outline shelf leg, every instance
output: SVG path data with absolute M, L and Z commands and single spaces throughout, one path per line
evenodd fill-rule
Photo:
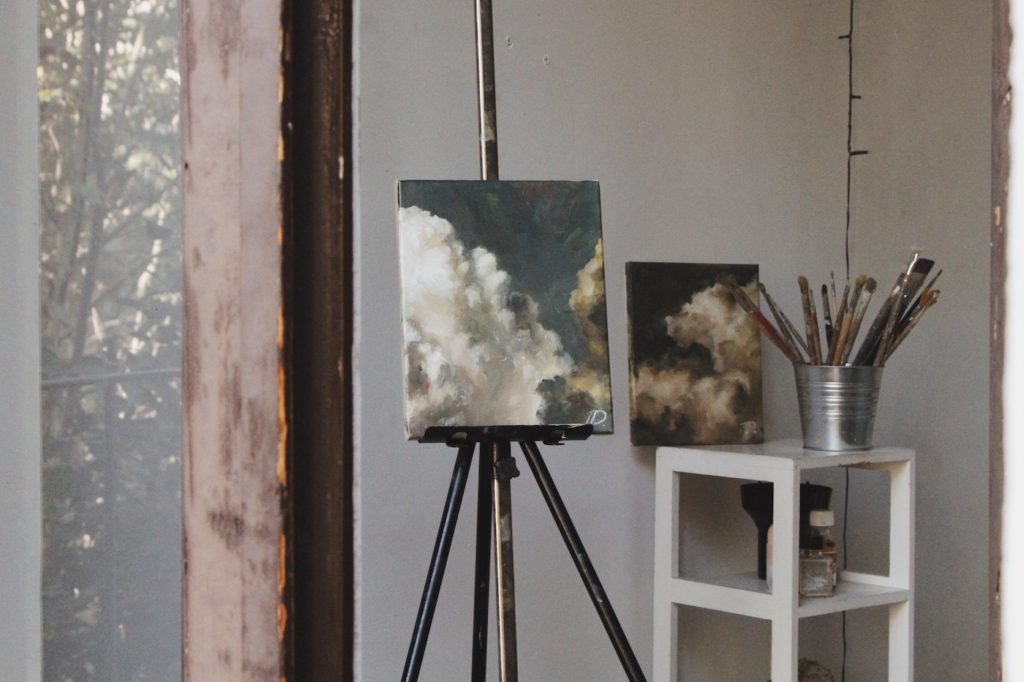
M 889 606 L 889 682 L 913 682 L 913 609 L 910 601 Z
M 797 682 L 798 639 L 797 638 L 798 622 L 795 612 L 788 614 L 781 614 L 772 619 L 772 631 L 771 678 L 772 682 L 779 680 L 786 682 Z
M 797 611 L 799 596 L 798 590 L 799 572 L 799 471 L 788 471 L 773 478 L 773 540 L 774 550 L 772 562 L 772 599 L 773 603 L 771 661 L 771 678 L 773 682 L 797 682 L 798 636 L 798 622 Z
M 677 609 L 670 597 L 670 583 L 678 574 L 680 522 L 679 507 L 679 475 L 669 464 L 667 458 L 659 456 L 656 468 L 656 486 L 654 578 L 655 594 L 653 633 L 654 637 L 653 660 L 653 680 L 677 680 L 679 675 L 679 646 Z
M 653 680 L 677 680 L 679 676 L 679 658 L 678 613 L 677 606 L 666 598 L 660 598 L 655 606 L 654 613 L 654 649 Z
M 913 575 L 914 511 L 913 488 L 913 471 L 911 462 L 898 462 L 887 467 L 890 475 L 890 506 L 891 510 L 890 533 L 890 568 L 889 575 L 894 584 L 910 589 Z
M 890 578 L 895 584 L 907 588 L 910 596 L 907 602 L 890 606 L 889 613 L 889 682 L 911 682 L 913 678 L 913 634 L 914 516 L 914 466 L 912 460 L 893 464 L 888 468 L 890 475 Z

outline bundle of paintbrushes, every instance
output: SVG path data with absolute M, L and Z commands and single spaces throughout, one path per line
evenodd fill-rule
M 862 340 L 858 351 L 853 353 L 871 298 L 878 285 L 874 279 L 860 275 L 851 283 L 846 281 L 841 297 L 837 297 L 834 273 L 831 282 L 831 288 L 823 283 L 821 288 L 822 324 L 820 324 L 813 293 L 806 277 L 798 276 L 803 312 L 804 334 L 800 333 L 760 283 L 758 287 L 776 323 L 772 324 L 746 292 L 730 279 L 721 280 L 748 314 L 755 320 L 764 335 L 795 364 L 862 366 L 882 367 L 917 325 L 927 310 L 937 302 L 940 291 L 933 288 L 941 270 L 924 284 L 935 263 L 915 253 L 881 305 Z

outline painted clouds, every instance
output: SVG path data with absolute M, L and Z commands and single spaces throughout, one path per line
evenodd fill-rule
M 549 423 L 582 423 L 593 412 L 603 410 L 610 424 L 610 388 L 608 384 L 603 264 L 599 235 L 582 267 L 538 290 L 507 253 L 500 252 L 501 244 L 486 244 L 454 222 L 431 211 L 402 201 L 398 215 L 401 263 L 407 436 L 418 439 L 429 426 L 519 425 Z M 571 349 L 549 320 L 564 322 L 565 314 L 573 318 L 569 331 L 579 336 Z M 462 192 L 475 193 L 497 183 L 460 183 Z M 435 195 L 407 191 L 407 182 L 399 186 L 403 198 Z M 459 219 L 467 214 L 456 206 L 452 212 Z
M 723 286 L 714 282 L 719 272 L 733 275 L 756 300 L 757 267 L 753 266 L 653 263 L 628 263 L 627 270 L 631 340 L 631 429 L 633 444 L 702 444 L 756 442 L 761 440 L 761 389 L 760 342 L 756 328 Z

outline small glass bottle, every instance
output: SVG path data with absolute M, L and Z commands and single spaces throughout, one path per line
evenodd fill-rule
M 811 512 L 809 521 L 812 528 L 812 534 L 805 546 L 800 548 L 800 572 L 799 591 L 801 595 L 812 597 L 825 597 L 833 595 L 836 577 L 836 563 L 837 549 L 829 530 L 833 523 L 833 513 L 829 510 L 817 510 Z
M 837 582 L 838 562 L 838 548 L 836 543 L 831 534 L 831 529 L 834 525 L 834 514 L 832 510 L 818 510 L 810 512 L 809 523 L 813 530 L 822 540 L 822 552 L 832 559 L 832 584 L 834 588 Z

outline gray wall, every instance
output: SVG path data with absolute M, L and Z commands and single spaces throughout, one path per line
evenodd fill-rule
M 787 309 L 797 310 L 796 273 L 822 283 L 830 270 L 842 274 L 845 185 L 846 85 L 846 3 L 748 1 L 623 3 L 570 1 L 495 5 L 500 171 L 503 179 L 597 179 L 602 191 L 616 434 L 547 451 L 550 467 L 643 667 L 650 672 L 653 532 L 653 449 L 629 446 L 624 262 L 634 260 L 760 263 L 762 279 Z M 915 245 L 943 265 L 943 302 L 886 372 L 877 440 L 918 447 L 918 678 L 986 680 L 987 489 L 988 101 L 991 14 L 987 4 L 915 0 L 859 10 L 860 114 L 856 137 L 872 154 L 856 162 L 853 269 L 890 281 Z M 472 3 L 402 3 L 392 0 L 359 4 L 357 41 L 357 387 L 360 572 L 358 639 L 361 680 L 398 678 L 454 457 L 451 450 L 403 441 L 399 306 L 394 184 L 399 178 L 478 179 Z M 617 661 L 528 473 L 514 487 L 520 664 L 524 680 L 618 680 Z M 475 490 L 468 491 L 422 673 L 424 681 L 468 678 Z M 705 667 L 688 655 L 690 679 L 766 679 L 768 650 L 762 627 L 698 614 L 683 630 L 704 633 L 687 652 L 707 654 Z M 850 567 L 874 568 L 885 559 L 875 535 L 885 531 L 883 493 L 871 480 L 854 474 L 851 481 Z M 765 345 L 765 401 L 768 437 L 798 435 L 792 372 L 779 353 Z M 851 616 L 850 679 L 878 679 L 884 613 Z M 838 665 L 838 616 L 807 622 L 808 654 Z M 842 504 L 842 479 L 832 477 L 835 507 Z M 752 661 L 717 665 L 737 653 Z
M 917 657 L 919 679 L 990 680 L 985 662 L 987 646 L 988 466 L 988 428 L 990 165 L 991 3 L 936 2 L 865 3 L 861 33 L 864 79 L 860 87 L 872 97 L 863 106 L 861 144 L 873 152 L 860 163 L 854 179 L 860 209 L 854 241 L 856 267 L 889 272 L 914 244 L 925 248 L 945 270 L 939 281 L 941 303 L 887 369 L 880 408 L 879 438 L 917 447 Z M 853 509 L 850 529 L 867 516 L 867 504 Z
M 35 73 L 36 59 L 36 4 L 4 1 L 0 28 L 0 114 L 0 133 L 3 151 L 0 157 L 0 262 L 4 285 L 0 289 L 0 410 L 0 433 L 4 434 L 0 458 L 0 547 L 4 551 L 0 564 L 0 600 L 5 614 L 0 624 L 0 654 L 4 679 L 33 680 L 41 676 L 40 554 L 41 544 L 38 294 L 38 203 L 36 184 L 38 126 Z

